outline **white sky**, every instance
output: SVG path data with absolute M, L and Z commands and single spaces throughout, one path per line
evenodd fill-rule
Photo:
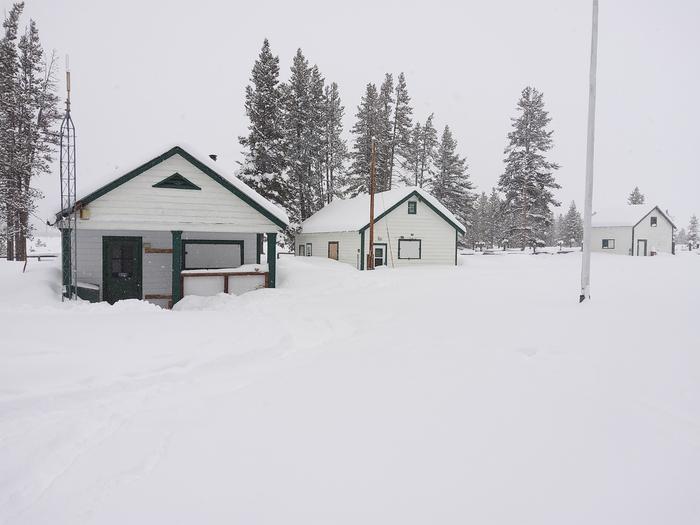
M 293 54 L 300 46 L 310 62 L 318 64 L 327 81 L 339 82 L 349 129 L 366 82 L 380 83 L 385 72 L 405 72 L 416 115 L 422 119 L 435 111 L 437 126 L 451 125 L 479 190 L 489 191 L 502 171 L 503 148 L 520 91 L 528 83 L 543 91 L 556 135 L 551 158 L 563 165 L 558 174 L 564 211 L 570 200 L 583 201 L 591 0 L 527 0 L 431 2 L 265 2 L 178 1 L 28 0 L 24 14 L 37 20 L 44 45 L 70 57 L 73 81 L 73 114 L 78 132 L 78 186 L 88 188 L 156 155 L 165 143 L 188 143 L 223 157 L 228 166 L 241 156 L 236 137 L 245 132 L 247 122 L 243 108 L 243 92 L 264 37 L 269 37 L 273 51 L 280 56 L 282 77 L 286 79 Z M 700 1 L 601 0 L 600 19 L 595 199 L 594 206 L 624 205 L 628 193 L 638 184 L 649 200 L 671 210 L 680 226 L 686 226 L 691 213 L 700 213 L 700 175 L 697 165 L 700 80 Z M 38 184 L 47 196 L 38 213 L 46 217 L 58 207 L 58 167 Z

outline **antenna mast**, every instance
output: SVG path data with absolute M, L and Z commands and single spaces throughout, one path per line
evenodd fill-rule
M 60 174 L 61 196 L 61 213 L 62 219 L 59 226 L 62 234 L 62 253 L 63 287 L 62 300 L 69 299 L 77 300 L 77 212 L 75 208 L 76 202 L 76 165 L 75 142 L 75 128 L 71 116 L 71 103 L 70 99 L 71 85 L 69 59 L 66 55 L 66 85 L 67 93 L 65 114 L 60 127 Z
M 376 143 L 374 135 L 371 140 L 371 151 L 370 174 L 370 211 L 369 234 L 369 252 L 367 256 L 367 270 L 375 270 L 374 259 L 374 225 L 375 221 L 374 216 L 375 190 L 376 178 L 375 167 Z

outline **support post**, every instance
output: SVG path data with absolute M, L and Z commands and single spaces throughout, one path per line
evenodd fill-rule
M 364 270 L 365 260 L 365 230 L 362 230 L 360 234 L 360 242 L 361 246 L 360 251 L 360 270 Z
M 276 243 L 277 233 L 267 233 L 267 258 L 269 277 L 268 288 L 276 288 L 276 262 L 277 258 L 276 249 Z
M 256 235 L 256 263 L 259 264 L 261 263 L 261 256 L 263 252 L 263 245 L 264 239 L 263 241 L 264 234 L 260 234 L 262 233 Z
M 72 255 L 71 246 L 71 231 L 67 228 L 61 228 L 62 254 L 62 298 L 71 298 L 71 253 Z
M 182 297 L 181 273 L 182 267 L 182 231 L 171 231 L 172 237 L 172 287 L 171 291 L 172 297 L 172 305 L 176 304 Z
M 370 171 L 370 206 L 369 229 L 369 253 L 367 259 L 367 270 L 374 270 L 374 211 L 375 189 L 375 159 L 376 151 L 375 138 L 372 136 Z

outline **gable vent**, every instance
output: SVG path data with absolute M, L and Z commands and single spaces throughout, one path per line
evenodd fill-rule
M 174 173 L 174 174 L 159 182 L 153 185 L 154 188 L 168 188 L 172 189 L 195 190 L 201 190 L 201 188 L 190 181 L 178 173 Z

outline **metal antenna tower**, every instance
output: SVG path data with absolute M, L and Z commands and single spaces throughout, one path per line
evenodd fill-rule
M 67 94 L 65 115 L 60 126 L 60 168 L 61 190 L 61 202 L 62 218 L 60 226 L 64 240 L 62 253 L 64 274 L 63 278 L 64 290 L 61 299 L 77 299 L 77 216 L 79 212 L 75 209 L 76 199 L 76 165 L 75 142 L 75 127 L 71 118 L 70 95 L 71 88 L 69 63 L 68 56 L 66 56 L 66 82 Z

